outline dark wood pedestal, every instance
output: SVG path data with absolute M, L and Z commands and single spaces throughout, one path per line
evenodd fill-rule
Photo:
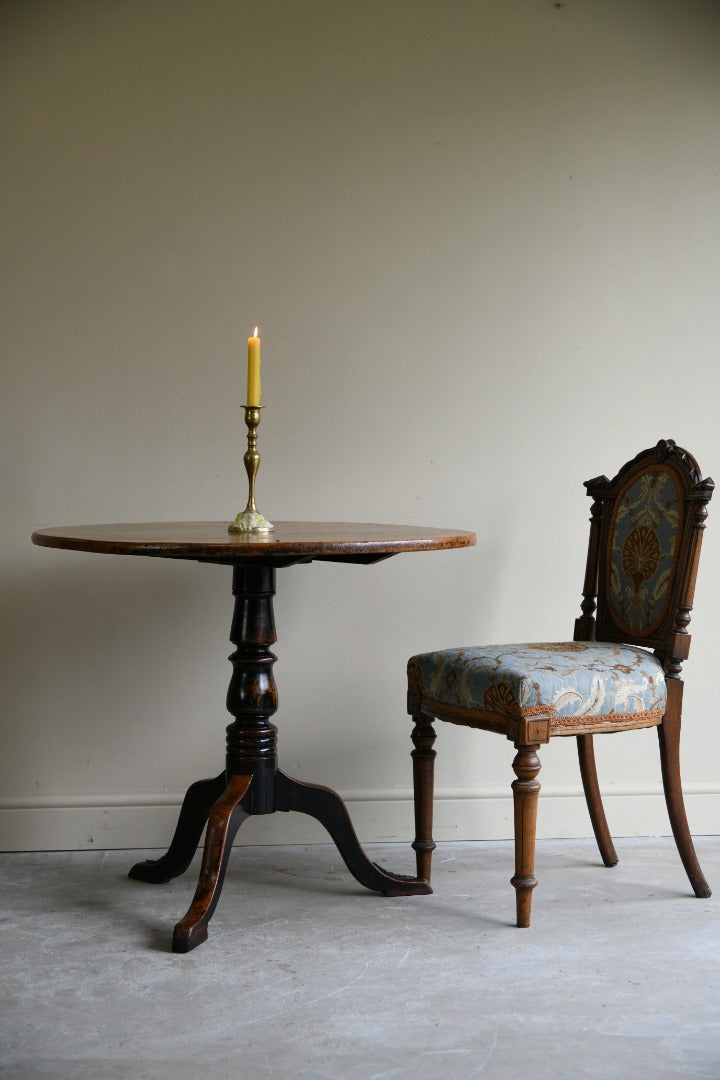
M 131 868 L 129 877 L 153 884 L 165 883 L 188 869 L 207 825 L 198 885 L 190 908 L 174 929 L 172 947 L 175 952 L 188 952 L 207 939 L 209 922 L 219 900 L 233 839 L 243 821 L 250 815 L 296 810 L 314 817 L 327 829 L 350 872 L 362 886 L 387 896 L 431 893 L 427 879 L 391 874 L 367 858 L 357 838 L 344 803 L 334 790 L 294 779 L 279 770 L 277 758 L 277 729 L 271 720 L 278 708 L 271 647 L 276 641 L 273 607 L 276 568 L 317 561 L 369 564 L 403 552 L 444 550 L 470 546 L 476 541 L 473 533 L 407 526 L 345 523 L 277 523 L 272 535 L 229 534 L 224 522 L 176 522 L 77 526 L 38 530 L 32 541 L 42 546 L 94 552 L 151 556 L 230 565 L 233 569 L 234 613 L 230 637 L 236 648 L 230 658 L 233 670 L 227 695 L 227 709 L 234 719 L 228 727 L 225 768 L 217 778 L 195 781 L 186 793 L 170 848 L 160 859 L 141 862 Z
M 216 778 L 195 782 L 187 791 L 171 846 L 163 858 L 137 863 L 128 876 L 147 882 L 164 883 L 188 869 L 207 822 L 204 851 L 197 890 L 187 913 L 174 928 L 172 947 L 174 952 L 188 952 L 208 937 L 208 924 L 218 902 L 233 840 L 240 826 L 249 815 L 295 810 L 309 815 L 321 822 L 333 839 L 347 867 L 359 883 L 386 896 L 425 894 L 432 892 L 427 880 L 390 874 L 368 859 L 358 840 L 341 797 L 331 789 L 294 780 L 279 769 L 277 759 L 277 729 L 270 719 L 277 710 L 277 691 L 272 668 L 276 658 L 269 648 L 276 640 L 273 606 L 275 568 L 267 565 L 237 566 L 233 569 L 234 614 L 230 639 L 237 647 L 230 658 L 233 668 L 227 698 L 228 711 L 236 718 L 227 728 L 226 770 Z

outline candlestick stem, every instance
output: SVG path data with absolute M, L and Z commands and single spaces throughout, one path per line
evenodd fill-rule
M 238 532 L 266 533 L 273 530 L 274 525 L 262 516 L 257 509 L 255 502 L 255 482 L 261 459 L 257 447 L 257 432 L 260 422 L 262 405 L 244 405 L 245 421 L 248 431 L 247 439 L 248 447 L 243 458 L 248 478 L 249 491 L 247 504 L 245 510 L 238 514 L 232 523 L 228 527 L 229 532 Z

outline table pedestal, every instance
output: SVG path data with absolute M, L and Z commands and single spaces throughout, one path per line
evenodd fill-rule
M 277 709 L 277 691 L 272 669 L 276 658 L 269 648 L 276 640 L 273 607 L 275 588 L 275 566 L 252 563 L 233 566 L 234 613 L 230 637 L 236 648 L 230 659 L 234 668 L 227 695 L 227 708 L 235 720 L 227 728 L 226 769 L 217 778 L 194 782 L 186 793 L 170 849 L 159 859 L 137 863 L 128 876 L 147 882 L 164 883 L 183 873 L 191 863 L 207 823 L 204 851 L 196 893 L 187 913 L 174 928 L 172 947 L 174 952 L 188 952 L 207 939 L 208 925 L 219 899 L 233 840 L 242 822 L 250 815 L 292 810 L 308 814 L 321 822 L 332 838 L 349 871 L 364 887 L 387 896 L 427 894 L 432 891 L 427 880 L 388 873 L 367 857 L 358 840 L 341 796 L 330 789 L 296 780 L 283 773 L 277 765 L 277 728 L 269 721 Z

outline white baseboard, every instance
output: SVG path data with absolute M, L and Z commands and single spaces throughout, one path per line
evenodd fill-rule
M 19 797 L 0 799 L 0 851 L 166 848 L 172 836 L 182 798 L 182 794 L 135 794 L 127 795 Z M 455 789 L 436 791 L 434 836 L 437 841 L 499 840 L 513 837 L 512 797 L 505 788 Z M 412 793 L 406 789 L 351 791 L 342 793 L 357 833 L 363 843 L 412 841 L 413 835 Z M 616 836 L 671 834 L 661 789 L 655 786 L 607 790 L 603 797 L 610 830 Z M 546 786 L 541 791 L 538 819 L 538 838 L 580 838 L 593 835 L 581 789 Z M 236 843 L 244 845 L 329 843 L 328 833 L 315 821 L 302 813 L 279 813 L 249 818 L 240 829 Z M 697 835 L 720 833 L 720 786 L 687 785 L 684 796 L 691 830 Z

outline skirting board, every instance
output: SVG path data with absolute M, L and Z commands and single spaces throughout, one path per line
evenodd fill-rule
M 116 796 L 98 795 L 6 798 L 0 801 L 0 851 L 167 848 L 174 830 L 182 797 L 178 794 L 137 794 Z M 510 839 L 513 832 L 512 798 L 505 789 L 448 789 L 436 791 L 434 836 L 437 842 Z M 350 791 L 342 793 L 358 836 L 363 843 L 411 842 L 414 828 L 411 791 L 399 790 Z M 661 788 L 609 789 L 603 797 L 610 830 L 616 836 L 671 834 Z M 538 838 L 584 838 L 592 835 L 582 790 L 547 786 L 541 791 L 538 818 Z M 314 820 L 300 813 L 278 813 L 245 820 L 235 843 L 245 845 L 329 843 L 328 833 Z M 687 785 L 685 799 L 690 828 L 696 835 L 720 833 L 720 786 Z

